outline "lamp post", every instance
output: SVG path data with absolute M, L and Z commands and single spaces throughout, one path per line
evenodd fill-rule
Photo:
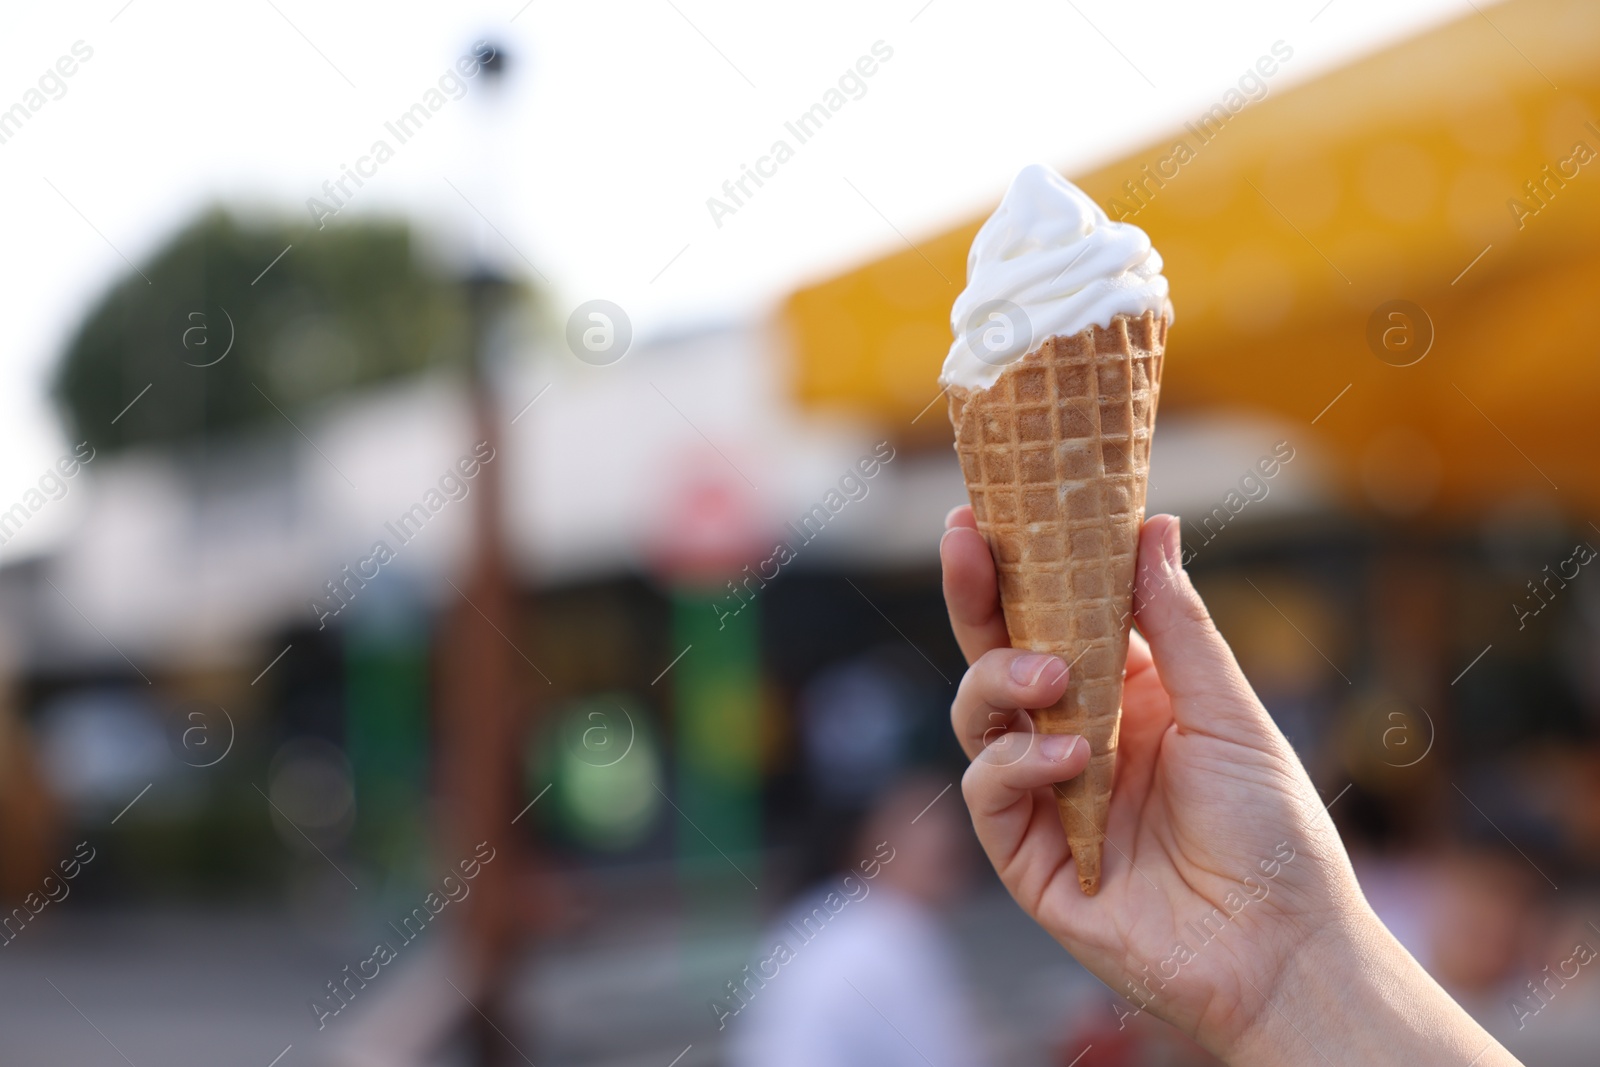
M 513 642 L 528 619 L 517 608 L 505 539 L 502 442 L 490 354 L 497 324 L 513 296 L 516 284 L 488 250 L 483 226 L 478 226 L 471 269 L 463 281 L 470 315 L 469 401 L 477 441 L 487 443 L 496 459 L 483 465 L 472 498 L 469 559 L 451 610 L 446 613 L 441 643 L 439 727 L 445 858 L 452 864 L 486 842 L 496 853 L 494 861 L 484 864 L 464 907 L 460 969 L 474 1010 L 464 1016 L 472 1059 L 482 1065 L 517 1062 L 506 998 L 519 940 L 515 892 L 522 861 L 512 823 L 520 780 L 519 759 L 524 734 L 519 695 L 529 692 Z M 503 47 L 496 43 L 482 70 L 485 96 L 498 96 L 508 64 Z M 488 138 L 477 161 L 486 186 L 495 180 L 493 122 L 483 122 Z M 492 211 L 495 206 L 481 191 L 475 212 Z

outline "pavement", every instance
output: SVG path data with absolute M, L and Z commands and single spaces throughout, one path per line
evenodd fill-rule
M 357 931 L 309 924 L 287 913 L 217 909 L 63 910 L 38 920 L 0 951 L 0 1062 L 9 1067 L 70 1063 L 84 1067 L 387 1067 L 464 1067 L 469 1062 L 456 1041 L 422 1056 L 409 1050 L 435 1033 L 455 1032 L 476 1008 L 477 994 L 453 968 L 450 931 L 407 950 L 320 1031 L 310 1004 L 347 965 L 371 954 Z M 542 944 L 522 962 L 512 987 L 503 1054 L 507 1061 L 592 1067 L 700 1067 L 720 1062 L 721 1046 L 706 1000 L 747 958 L 756 930 L 749 919 L 726 922 L 633 910 L 605 923 Z M 1100 987 L 993 887 L 968 899 L 951 916 L 952 929 L 967 963 L 977 1015 L 989 1036 L 996 1067 L 1042 1063 L 1067 1010 Z

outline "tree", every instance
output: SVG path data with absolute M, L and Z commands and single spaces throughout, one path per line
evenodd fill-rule
M 213 208 L 180 232 L 141 270 L 120 280 L 93 309 L 66 348 L 53 389 L 73 436 L 110 451 L 142 444 L 175 444 L 299 416 L 344 391 L 441 365 L 460 365 L 467 359 L 467 309 L 460 285 L 418 256 L 411 230 L 404 222 L 361 222 L 318 230 L 281 223 L 247 223 Z

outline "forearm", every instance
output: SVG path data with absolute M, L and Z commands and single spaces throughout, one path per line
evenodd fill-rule
M 1433 980 L 1369 911 L 1339 922 L 1302 947 L 1286 965 L 1281 979 L 1273 989 L 1244 987 L 1243 995 L 1260 1003 L 1264 994 L 1268 999 L 1239 1041 L 1223 1057 L 1233 1067 L 1263 1067 L 1394 1064 L 1418 1067 L 1437 1064 L 1464 1067 L 1520 1067 L 1519 1062 L 1486 1032 Z

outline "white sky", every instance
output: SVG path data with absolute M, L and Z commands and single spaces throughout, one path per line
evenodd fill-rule
M 159 245 L 201 205 L 218 200 L 305 215 L 305 200 L 385 133 L 382 124 L 408 108 L 477 37 L 502 39 L 518 59 L 499 107 L 487 106 L 480 77 L 368 181 L 348 210 L 405 214 L 442 231 L 483 231 L 454 183 L 521 252 L 492 241 L 510 265 L 531 275 L 523 254 L 549 279 L 559 319 L 588 298 L 612 299 L 631 314 L 638 337 L 687 322 L 759 313 L 795 286 L 918 238 L 992 205 L 1021 165 L 1038 160 L 1076 169 L 1140 145 L 1212 103 L 1280 37 L 1296 52 L 1271 84 L 1274 92 L 1377 47 L 1473 10 L 1464 0 L 1260 0 L 1229 3 L 995 0 L 824 0 L 805 5 L 696 0 L 329 3 L 312 0 L 92 0 L 88 3 L 9 5 L 0 13 L 0 110 L 15 104 L 78 39 L 95 53 L 0 151 L 5 253 L 0 261 L 0 508 L 14 501 L 66 447 L 45 391 L 51 369 L 79 317 L 106 287 Z M 783 124 L 805 110 L 880 39 L 894 51 L 853 99 L 719 230 L 704 202 L 784 135 Z M 38 515 L 28 540 L 49 534 L 51 510 Z

